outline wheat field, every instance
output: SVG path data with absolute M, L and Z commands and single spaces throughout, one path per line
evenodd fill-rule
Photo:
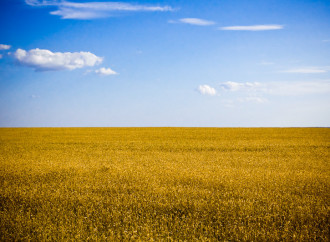
M 129 241 L 282 241 L 329 241 L 329 208 L 330 180 L 329 163 L 330 129 L 324 128 L 1 128 L 0 133 L 0 241 L 27 240 Z

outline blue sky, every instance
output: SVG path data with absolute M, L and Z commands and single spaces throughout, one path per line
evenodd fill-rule
M 49 127 L 140 126 L 255 127 L 330 126 L 330 0 L 213 0 L 203 1 L 197 0 L 121 1 L 47 0 L 1 0 L 0 5 L 1 32 L 0 37 L 0 127 Z

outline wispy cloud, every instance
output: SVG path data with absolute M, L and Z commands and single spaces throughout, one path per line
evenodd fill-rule
M 302 68 L 297 68 L 285 70 L 284 70 L 280 72 L 291 73 L 295 73 L 308 74 L 312 74 L 325 73 L 329 71 L 330 69 L 330 67 L 304 67 Z
M 33 68 L 37 71 L 48 71 L 67 70 L 71 70 L 79 68 L 87 67 L 91 67 L 101 63 L 104 59 L 95 55 L 89 52 L 55 52 L 55 53 L 48 50 L 36 48 L 28 51 L 21 49 L 17 49 L 14 55 L 15 59 L 22 65 L 27 66 Z
M 11 48 L 11 45 L 0 44 L 0 50 L 7 50 Z
M 252 25 L 248 26 L 232 26 L 220 27 L 219 30 L 223 30 L 240 31 L 260 31 L 273 30 L 277 30 L 282 29 L 285 27 L 282 25 Z
M 267 103 L 275 96 L 281 96 L 285 97 L 313 95 L 330 95 L 330 80 L 315 80 L 313 81 L 289 81 L 269 82 L 265 83 L 239 82 L 226 82 L 220 83 L 220 89 L 218 90 L 219 94 L 222 98 L 223 105 L 226 107 L 233 107 L 239 103 L 249 103 L 260 104 Z
M 319 94 L 326 93 L 330 93 L 330 80 L 316 80 L 312 81 L 284 81 L 263 83 L 257 82 L 252 83 L 248 82 L 243 83 L 241 82 L 224 82 L 219 85 L 223 91 L 234 92 L 239 92 L 242 94 L 252 94 L 256 97 L 260 97 L 260 95 L 266 95 L 264 94 L 273 95 L 282 95 L 287 96 L 294 95 L 292 96 L 299 95 Z
M 222 99 L 223 103 L 224 101 L 224 106 L 231 107 L 235 106 L 235 103 L 252 103 L 259 104 L 268 103 L 272 96 L 298 96 L 330 94 L 330 80 L 315 80 L 313 81 L 283 81 L 262 83 L 260 82 L 235 82 L 229 81 L 220 83 L 218 90 L 214 88 L 207 85 L 202 85 L 198 87 L 198 91 L 204 95 L 210 95 L 215 96 L 218 92 Z
M 114 71 L 110 68 L 105 68 L 103 67 L 97 70 L 95 70 L 95 74 L 96 73 L 102 76 L 114 75 L 118 74 L 118 73 Z
M 183 18 L 176 21 L 170 21 L 170 23 L 183 23 L 193 25 L 201 26 L 205 26 L 214 25 L 215 23 L 215 22 L 207 20 L 196 18 Z
M 200 94 L 204 95 L 208 95 L 212 96 L 216 95 L 217 92 L 216 92 L 215 88 L 212 87 L 208 85 L 200 85 L 197 89 Z
M 32 100 L 33 99 L 39 98 L 39 96 L 34 94 L 33 94 L 29 96 Z
M 321 94 L 330 93 L 330 80 L 317 80 L 313 81 L 303 81 L 281 82 L 273 82 L 268 84 L 264 87 L 263 91 L 272 95 L 296 96 L 299 95 L 306 95 Z
M 25 0 L 26 4 L 33 6 L 54 6 L 58 8 L 57 10 L 50 12 L 50 14 L 55 15 L 61 16 L 62 19 L 92 19 L 110 17 L 112 13 L 117 12 L 160 12 L 175 11 L 172 7 L 168 6 L 152 5 L 132 4 L 123 2 L 81 2 L 59 1 L 33 0 Z
M 247 82 L 243 83 L 235 82 L 227 81 L 229 82 L 224 82 L 220 84 L 220 87 L 225 90 L 231 91 L 235 91 L 246 90 L 244 91 L 250 90 L 254 90 L 261 85 L 260 83 L 256 82 Z
M 266 103 L 268 100 L 265 98 L 260 97 L 248 96 L 249 97 L 239 98 L 238 97 L 238 101 L 244 103 L 248 102 L 257 103 Z
M 276 64 L 274 62 L 266 61 L 262 61 L 258 64 L 260 65 L 267 66 Z
M 33 6 L 46 6 L 58 4 L 61 0 L 25 0 L 26 4 Z

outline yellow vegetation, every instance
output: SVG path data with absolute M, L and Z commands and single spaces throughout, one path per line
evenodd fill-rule
M 0 240 L 107 240 L 111 241 L 126 240 L 175 240 L 202 240 L 206 241 L 223 240 L 237 241 L 284 240 L 308 241 L 313 240 L 329 241 L 329 163 L 330 129 L 322 128 L 119 128 L 68 128 L 12 129 L 2 128 L 0 132 Z

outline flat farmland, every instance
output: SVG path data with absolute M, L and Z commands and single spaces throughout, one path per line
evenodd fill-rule
M 196 240 L 209 241 L 261 241 L 266 240 L 329 241 L 330 168 L 329 163 L 330 129 L 326 128 L 1 128 L 0 133 L 0 240 L 59 240 L 160 241 Z

